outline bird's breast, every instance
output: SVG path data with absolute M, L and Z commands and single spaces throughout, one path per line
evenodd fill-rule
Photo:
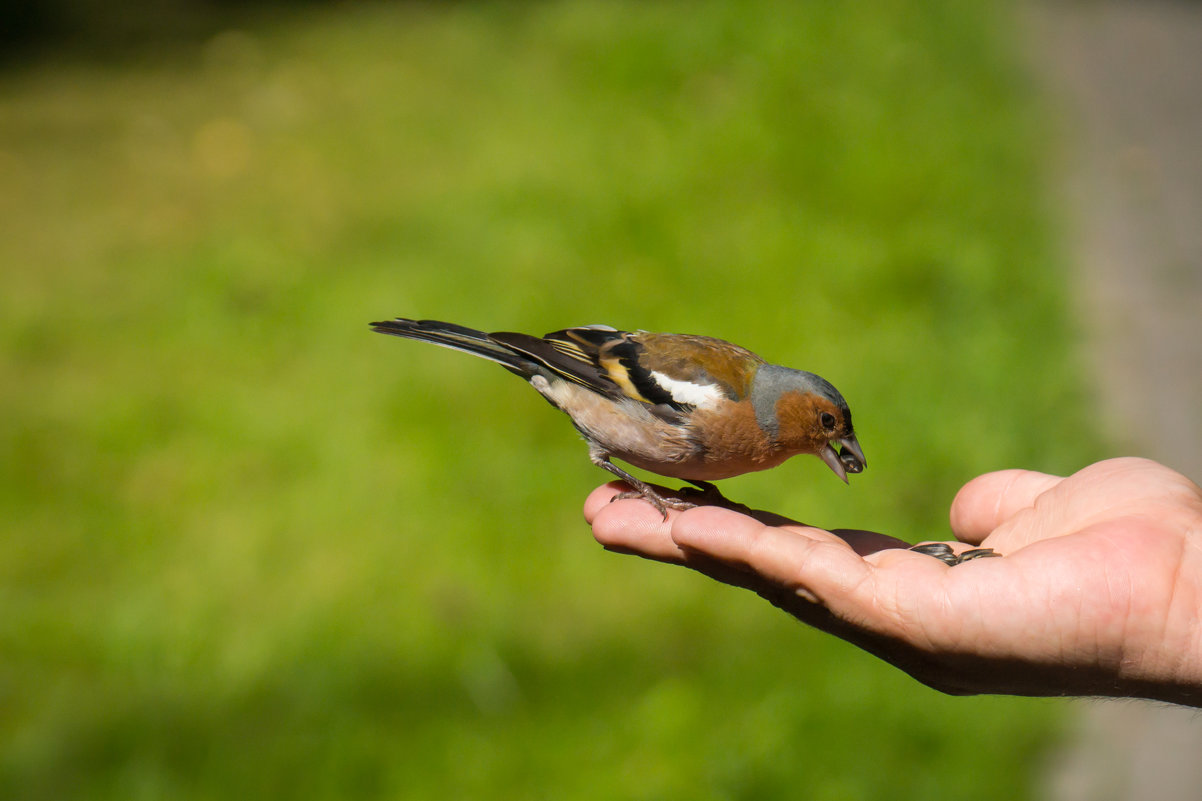
M 632 400 L 614 400 L 567 381 L 549 381 L 541 376 L 535 376 L 530 383 L 552 403 L 569 415 L 585 438 L 612 456 L 657 474 L 681 479 L 716 480 L 774 467 L 792 455 L 774 444 L 757 422 L 754 408 L 749 404 L 727 403 L 716 407 L 695 409 L 683 423 L 672 423 L 654 415 L 642 404 Z
M 748 403 L 728 403 L 716 408 L 695 410 L 690 419 L 690 429 L 697 446 L 698 453 L 691 473 L 679 477 L 705 480 L 715 480 L 767 469 L 780 464 L 793 454 L 783 449 L 763 430 L 756 417 L 754 407 Z

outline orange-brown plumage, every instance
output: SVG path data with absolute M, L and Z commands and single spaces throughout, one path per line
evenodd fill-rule
M 822 414 L 827 413 L 839 420 L 839 409 L 831 400 L 820 395 L 795 391 L 783 393 L 776 403 L 776 411 L 781 433 L 779 437 L 780 446 L 792 454 L 801 453 L 817 453 L 829 440 L 832 433 L 821 425 Z
M 698 460 L 700 467 L 697 475 L 685 477 L 710 481 L 763 470 L 774 467 L 796 453 L 782 447 L 775 439 L 765 437 L 751 405 L 743 403 L 732 403 L 718 408 L 697 410 L 693 416 L 693 427 L 705 432 L 704 447 L 700 452 Z

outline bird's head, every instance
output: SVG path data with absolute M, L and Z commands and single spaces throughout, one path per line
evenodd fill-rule
M 866 460 L 855 434 L 848 404 L 834 386 L 816 374 L 765 363 L 757 370 L 752 387 L 751 395 L 758 423 L 781 449 L 791 454 L 810 453 L 818 456 L 846 483 L 848 473 L 859 473 L 866 468 Z

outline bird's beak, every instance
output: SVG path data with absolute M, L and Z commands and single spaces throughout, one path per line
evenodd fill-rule
M 842 451 L 836 451 L 830 442 L 817 454 L 838 477 L 846 483 L 848 482 L 847 473 L 860 473 L 866 468 L 866 461 L 858 441 L 853 434 L 835 441 L 842 446 Z
M 847 473 L 843 463 L 838 452 L 828 443 L 817 454 L 840 479 L 846 483 L 848 482 Z
M 839 440 L 842 447 L 840 458 L 847 471 L 851 473 L 858 473 L 863 471 L 867 465 L 863 451 L 855 435 L 852 434 Z

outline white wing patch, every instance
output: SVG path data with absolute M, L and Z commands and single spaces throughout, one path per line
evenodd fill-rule
M 701 408 L 713 407 L 726 397 L 723 392 L 718 386 L 712 384 L 701 384 L 675 379 L 657 371 L 650 371 L 653 380 L 669 394 L 675 402 Z

